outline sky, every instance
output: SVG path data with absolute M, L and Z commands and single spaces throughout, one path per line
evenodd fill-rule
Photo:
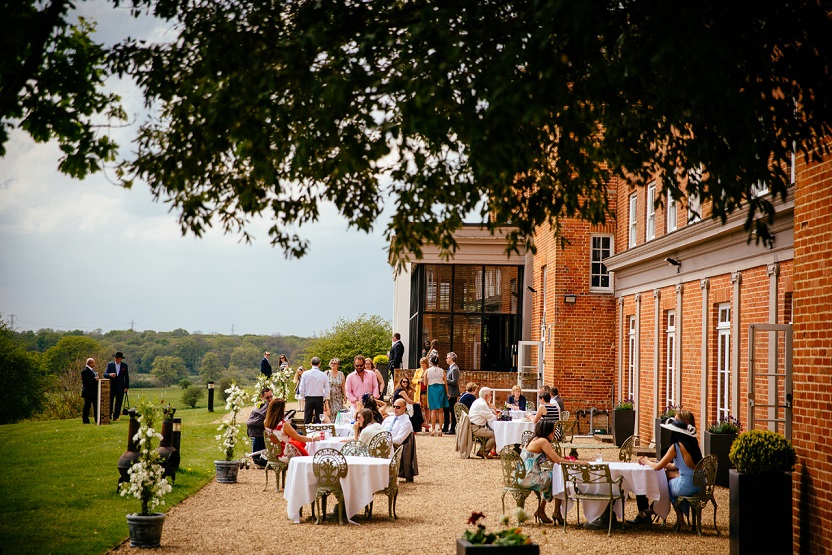
M 140 182 L 129 191 L 114 184 L 113 169 L 78 181 L 57 172 L 60 151 L 56 143 L 37 144 L 25 134 L 15 130 L 7 144 L 7 155 L 0 159 L 0 316 L 17 330 L 48 328 L 83 331 L 122 329 L 168 331 L 178 328 L 206 333 L 265 334 L 312 336 L 331 328 L 338 318 L 353 319 L 364 313 L 392 319 L 393 295 L 392 269 L 387 262 L 387 242 L 382 235 L 390 216 L 380 213 L 372 234 L 351 230 L 332 204 L 323 206 L 320 221 L 300 228 L 299 234 L 311 242 L 305 258 L 286 260 L 281 249 L 269 246 L 268 220 L 255 221 L 248 229 L 256 237 L 252 244 L 241 243 L 238 236 L 211 230 L 201 238 L 181 234 L 177 214 L 162 202 L 154 202 L 148 187 Z M 131 19 L 126 10 L 114 10 L 111 3 L 93 2 L 79 5 L 82 14 L 97 21 L 100 40 L 107 42 L 120 38 L 127 28 L 132 36 L 164 36 L 168 31 L 154 21 Z M 143 111 L 140 96 L 129 82 L 113 80 L 107 84 L 122 95 L 123 104 L 131 120 L 141 119 Z M 113 133 L 122 148 L 129 148 L 129 137 L 137 125 Z

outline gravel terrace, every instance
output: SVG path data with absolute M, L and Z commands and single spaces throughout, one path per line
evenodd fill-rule
M 265 482 L 264 471 L 260 469 L 240 470 L 237 485 L 212 482 L 168 512 L 162 536 L 162 547 L 155 549 L 130 548 L 128 540 L 110 553 L 218 554 L 237 553 L 301 554 L 313 546 L 327 550 L 348 551 L 369 555 L 386 555 L 410 552 L 440 554 L 455 554 L 455 541 L 467 527 L 467 520 L 472 511 L 485 512 L 487 529 L 500 528 L 502 478 L 499 460 L 461 459 L 454 450 L 454 436 L 434 437 L 421 434 L 416 438 L 420 474 L 412 484 L 400 480 L 397 506 L 398 521 L 387 520 L 387 498 L 381 494 L 376 494 L 373 517 L 369 521 L 358 515 L 353 519 L 361 524 L 340 526 L 333 518 L 318 526 L 311 520 L 309 506 L 304 506 L 302 523 L 294 524 L 288 519 L 283 492 L 275 493 L 273 475 L 269 477 L 269 490 L 262 492 Z M 659 524 L 617 530 L 608 538 L 606 532 L 576 528 L 575 510 L 570 511 L 568 529 L 552 525 L 535 524 L 532 519 L 523 525 L 523 531 L 541 546 L 541 554 L 557 554 L 720 553 L 728 553 L 728 489 L 717 487 L 717 520 L 720 536 L 716 536 L 710 524 L 713 519 L 710 505 L 704 512 L 704 537 L 688 532 L 672 533 L 675 516 L 671 508 L 667 527 Z M 631 498 L 626 504 L 626 518 L 633 518 L 637 512 L 635 500 Z M 530 513 L 536 509 L 536 500 L 533 494 L 527 499 L 526 510 Z M 588 450 L 580 453 L 582 459 L 594 460 L 596 452 Z M 513 499 L 506 495 L 506 508 L 513 507 Z M 597 451 L 610 458 L 612 451 Z

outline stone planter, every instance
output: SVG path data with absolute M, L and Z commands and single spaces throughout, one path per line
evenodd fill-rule
M 656 450 L 656 459 L 660 461 L 670 444 L 671 431 L 661 427 L 661 424 L 665 422 L 665 419 L 656 417 L 655 422 L 654 434 Z
M 623 446 L 624 441 L 635 433 L 636 410 L 621 410 L 617 409 L 613 411 L 613 434 L 615 444 L 619 447 Z
M 738 434 L 716 434 L 706 431 L 704 439 L 704 455 L 716 454 L 718 460 L 718 464 L 716 480 L 716 484 L 725 487 L 729 487 L 729 469 L 733 468 L 729 458 L 729 454 L 731 447 Z
M 457 539 L 456 546 L 456 555 L 475 555 L 479 554 L 486 555 L 540 555 L 539 544 L 517 545 L 509 546 L 486 544 L 472 544 L 466 540 L 462 539 Z
M 789 472 L 754 475 L 743 474 L 734 469 L 729 469 L 730 555 L 746 555 L 764 553 L 792 553 L 792 474 Z
M 150 548 L 159 547 L 165 517 L 165 513 L 153 513 L 146 515 L 132 513 L 126 515 L 129 530 L 130 542 L 130 547 Z
M 239 469 L 239 461 L 233 460 L 235 461 L 215 460 L 216 474 L 216 479 L 218 483 L 236 483 Z

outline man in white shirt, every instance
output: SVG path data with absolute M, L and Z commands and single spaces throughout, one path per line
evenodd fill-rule
M 493 398 L 493 391 L 487 387 L 481 387 L 479 394 L 479 399 L 473 402 L 468 414 L 474 436 L 487 438 L 483 456 L 487 458 L 491 458 L 495 456 L 492 452 L 495 446 L 494 432 L 489 425 L 490 421 L 496 420 L 496 410 L 493 406 L 492 402 Z
M 305 399 L 304 418 L 304 424 L 316 423 L 320 423 L 320 415 L 324 414 L 323 410 L 324 398 L 329 397 L 329 378 L 319 369 L 320 361 L 320 357 L 314 356 L 311 360 L 312 368 L 302 374 L 299 390 L 300 396 Z
M 412 423 L 406 412 L 406 403 L 403 398 L 399 398 L 393 404 L 394 415 L 387 417 L 383 422 L 382 426 L 385 431 L 391 432 L 393 440 L 394 447 L 399 447 L 410 435 L 413 431 Z

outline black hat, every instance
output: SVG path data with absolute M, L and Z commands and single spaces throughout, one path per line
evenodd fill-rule
M 113 355 L 114 358 L 125 358 L 122 352 L 120 350 Z

